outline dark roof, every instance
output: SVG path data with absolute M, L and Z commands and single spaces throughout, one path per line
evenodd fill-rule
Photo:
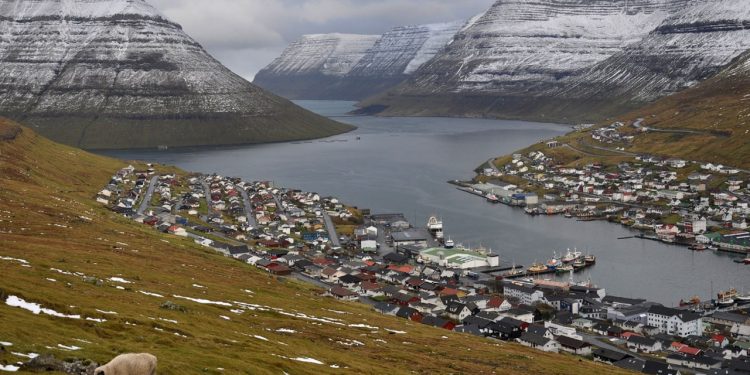
M 475 335 L 483 335 L 483 334 L 478 326 L 470 324 L 468 326 L 467 324 L 454 328 L 454 331 L 461 333 L 465 333 Z
M 397 311 L 396 315 L 399 317 L 405 318 L 409 318 L 416 313 L 420 313 L 415 309 L 410 307 L 402 307 Z
M 394 304 L 383 302 L 377 302 L 373 307 L 378 311 L 382 313 L 387 313 L 395 311 L 400 308 L 399 307 L 399 306 Z
M 623 359 L 631 357 L 630 355 L 624 353 L 618 352 L 611 350 L 602 348 L 598 348 L 593 351 L 593 355 L 600 358 L 613 362 L 621 361 Z
M 409 257 L 403 254 L 398 253 L 394 252 L 392 252 L 387 254 L 382 258 L 386 261 L 392 263 L 405 263 L 408 261 Z
M 661 305 L 654 305 L 649 308 L 648 313 L 659 315 L 667 316 L 671 317 L 676 316 L 684 322 L 692 321 L 701 318 L 700 314 L 694 312 L 666 307 Z
M 556 336 L 556 341 L 562 346 L 575 349 L 579 349 L 590 346 L 589 344 L 583 341 L 565 336 L 558 336 L 557 338 Z
M 488 326 L 493 323 L 493 321 L 485 319 L 475 316 L 469 316 L 463 320 L 463 324 L 466 325 L 473 325 L 478 327 L 479 328 L 484 328 Z
M 657 341 L 656 340 L 641 336 L 633 335 L 626 340 L 629 342 L 642 346 L 651 346 L 655 345 Z
M 637 299 L 607 295 L 602 300 L 603 303 L 616 303 L 621 304 L 636 305 L 647 301 L 644 299 Z
M 670 369 L 669 365 L 665 363 L 652 360 L 647 360 L 644 365 L 643 369 L 640 371 L 646 374 L 661 375 L 675 375 L 679 373 L 678 370 Z
M 445 325 L 450 321 L 430 315 L 428 315 L 423 318 L 421 322 L 423 324 L 441 328 L 445 326 Z
M 445 311 L 451 314 L 458 314 L 467 306 L 462 303 L 454 301 L 448 304 Z
M 357 284 L 361 283 L 362 280 L 360 278 L 350 274 L 346 274 L 346 275 L 339 277 L 339 281 L 344 284 Z
M 529 325 L 527 329 L 527 333 L 532 333 L 540 336 L 544 336 L 548 333 L 548 329 L 542 326 L 536 325 Z
M 631 370 L 637 372 L 641 372 L 645 365 L 645 361 L 641 359 L 635 358 L 625 358 L 625 359 L 615 362 L 614 365 L 621 368 Z
M 537 345 L 541 346 L 545 345 L 552 340 L 536 334 L 526 332 L 521 335 L 520 340 L 526 342 Z

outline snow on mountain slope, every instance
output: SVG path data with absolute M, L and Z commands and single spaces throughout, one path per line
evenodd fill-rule
M 144 0 L 1 0 L 0 5 L 0 109 L 0 114 L 22 121 L 45 135 L 58 141 L 86 148 L 118 148 L 251 143 L 331 135 L 351 128 L 305 111 L 285 100 L 264 91 L 231 72 L 212 57 L 177 24 L 167 20 Z
M 332 34 L 315 34 L 313 35 L 305 35 L 300 39 L 290 44 L 280 56 L 264 69 L 273 73 L 281 75 L 287 74 L 294 75 L 313 73 L 320 73 L 324 75 L 342 76 L 347 74 L 365 55 L 380 37 L 376 35 Z
M 283 96 L 293 98 L 326 99 L 359 99 L 391 87 L 400 82 L 443 49 L 465 22 L 451 22 L 448 23 L 397 27 L 378 37 L 368 36 L 349 36 L 350 40 L 349 47 L 344 48 L 341 34 L 326 34 L 303 37 L 289 45 L 282 55 L 256 75 L 255 83 Z M 348 51 L 348 55 L 357 57 L 343 58 L 338 50 Z M 340 69 L 331 69 L 337 65 Z M 365 44 L 370 44 L 364 51 Z

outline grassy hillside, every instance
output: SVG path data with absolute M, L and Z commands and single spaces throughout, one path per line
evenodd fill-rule
M 124 163 L 51 142 L 24 128 L 2 121 L 0 134 L 18 134 L 0 143 L 0 297 L 15 296 L 65 315 L 80 315 L 80 319 L 53 317 L 0 303 L 0 341 L 13 343 L 0 353 L 0 364 L 25 360 L 10 352 L 54 354 L 59 359 L 89 359 L 101 363 L 122 352 L 150 352 L 158 356 L 160 373 L 250 373 L 257 374 L 368 373 L 576 374 L 617 373 L 621 370 L 568 356 L 546 354 L 512 344 L 452 333 L 377 314 L 365 305 L 339 302 L 319 296 L 319 289 L 288 279 L 278 279 L 179 238 L 162 234 L 111 213 L 94 202 L 93 196 Z M 324 364 L 309 363 L 308 357 Z M 61 346 L 81 348 L 69 351 Z

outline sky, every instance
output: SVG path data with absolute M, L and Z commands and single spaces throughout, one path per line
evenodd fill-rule
M 279 55 L 288 44 L 305 34 L 336 32 L 362 34 L 381 34 L 396 26 L 443 22 L 466 19 L 486 10 L 496 0 L 149 0 L 152 4 L 171 20 L 181 24 L 186 32 L 200 43 L 215 57 L 236 73 L 251 81 L 257 72 Z

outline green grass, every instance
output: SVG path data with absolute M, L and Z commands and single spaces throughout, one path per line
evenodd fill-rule
M 159 374 L 222 373 L 282 374 L 357 373 L 577 374 L 624 373 L 620 370 L 564 355 L 547 354 L 513 344 L 448 332 L 376 313 L 364 304 L 344 303 L 320 296 L 320 290 L 292 279 L 280 279 L 194 244 L 191 240 L 162 234 L 117 215 L 95 203 L 92 197 L 123 163 L 50 142 L 26 129 L 13 141 L 0 143 L 0 216 L 1 255 L 28 260 L 30 267 L 23 267 L 17 262 L 0 260 L 0 295 L 15 295 L 63 313 L 108 320 L 102 323 L 37 315 L 23 309 L 0 305 L 0 341 L 10 341 L 14 352 L 52 353 L 59 358 L 76 358 L 104 362 L 123 352 L 151 352 L 159 358 Z M 338 319 L 345 325 L 316 323 L 280 312 Z M 229 302 L 233 307 L 207 305 L 180 299 L 173 295 Z M 237 307 L 237 301 L 269 307 L 236 314 L 229 310 Z M 84 274 L 105 281 L 99 286 L 74 275 L 59 274 L 51 268 Z M 167 300 L 186 307 L 186 313 L 159 308 Z M 132 281 L 121 290 L 107 278 L 117 276 Z M 283 358 L 311 357 L 324 362 L 323 366 Z M 24 360 L 7 352 L 0 354 L 0 361 L 14 362 Z M 377 331 L 347 326 L 352 323 L 381 327 Z M 78 351 L 60 351 L 58 344 L 80 346 Z M 342 345 L 347 340 L 358 340 L 366 345 L 357 347 Z M 147 296 L 137 291 L 157 292 L 166 298 Z M 404 334 L 390 334 L 385 328 L 408 332 Z M 278 328 L 294 329 L 294 334 L 279 332 Z M 117 312 L 116 316 L 96 310 Z

